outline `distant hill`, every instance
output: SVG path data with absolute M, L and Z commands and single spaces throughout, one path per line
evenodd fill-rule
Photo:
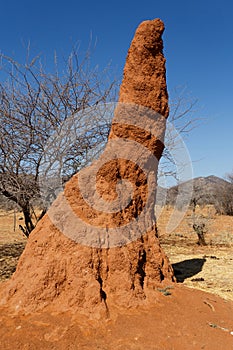
M 229 215 L 233 215 L 233 184 L 221 178 L 212 175 L 207 177 L 198 177 L 170 188 L 167 193 L 167 204 L 174 205 L 178 192 L 182 190 L 187 184 L 193 184 L 193 190 L 191 200 L 195 199 L 198 205 L 204 206 L 205 205 L 214 205 L 218 213 Z

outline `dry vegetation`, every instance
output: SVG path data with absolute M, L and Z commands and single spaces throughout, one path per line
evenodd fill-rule
M 191 226 L 191 218 L 192 214 L 191 210 L 187 212 L 185 217 L 177 228 L 171 234 L 165 234 L 165 228 L 173 208 L 166 207 L 158 221 L 158 225 L 161 243 L 164 249 L 175 269 L 177 280 L 192 288 L 195 288 L 216 294 L 224 298 L 233 300 L 233 216 L 216 215 L 212 207 L 199 208 L 199 212 L 208 220 L 206 238 L 207 246 L 203 247 L 199 247 L 196 243 L 197 237 Z

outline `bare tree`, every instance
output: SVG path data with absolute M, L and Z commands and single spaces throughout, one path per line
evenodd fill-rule
M 193 198 L 191 202 L 192 209 L 191 222 L 192 227 L 194 231 L 197 235 L 198 239 L 197 244 L 201 246 L 206 246 L 207 244 L 205 238 L 205 234 L 207 233 L 208 229 L 207 230 L 207 225 L 209 218 L 207 218 L 200 214 L 198 214 L 196 210 L 197 206 L 197 202 L 196 198 Z
M 159 173 L 166 177 L 170 177 L 178 181 L 180 180 L 177 171 L 177 165 L 172 154 L 173 153 L 179 152 L 180 147 L 182 148 L 180 141 L 181 138 L 185 140 L 189 136 L 193 129 L 197 127 L 198 123 L 201 118 L 196 116 L 197 114 L 196 106 L 198 101 L 190 95 L 185 87 L 176 87 L 171 93 L 171 97 L 170 101 L 169 106 L 170 111 L 168 120 L 170 124 L 168 124 L 166 129 L 165 146 L 162 157 L 159 164 Z M 188 164 L 179 164 L 180 170 Z
M 25 223 L 21 228 L 25 235 L 28 236 L 47 209 L 40 203 L 42 211 L 36 214 L 35 206 L 38 206 L 39 188 L 38 183 L 39 169 L 45 146 L 53 131 L 60 126 L 71 115 L 92 106 L 115 99 L 116 87 L 115 82 L 107 80 L 107 72 L 99 73 L 96 68 L 90 68 L 89 54 L 80 63 L 77 50 L 73 50 L 63 65 L 63 69 L 59 71 L 59 65 L 55 55 L 53 73 L 48 73 L 41 62 L 41 57 L 36 57 L 31 60 L 27 59 L 26 64 L 21 64 L 9 57 L 1 55 L 1 72 L 4 80 L 0 85 L 0 121 L 1 125 L 0 134 L 0 193 L 15 203 L 23 212 Z M 64 179 L 68 178 L 82 167 L 89 151 L 107 139 L 109 128 L 108 122 L 103 122 L 100 117 L 95 120 L 80 119 L 80 133 L 66 155 L 64 166 Z M 93 123 L 86 128 L 85 123 Z

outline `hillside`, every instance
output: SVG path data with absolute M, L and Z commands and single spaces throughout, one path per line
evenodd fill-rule
M 167 204 L 174 205 L 178 192 L 183 190 L 187 184 L 193 184 L 193 190 L 192 194 L 191 201 L 195 199 L 197 204 L 201 206 L 208 205 L 214 205 L 217 212 L 221 214 L 229 215 L 233 215 L 233 185 L 227 181 L 221 178 L 212 175 L 207 177 L 198 177 L 170 188 L 167 193 Z

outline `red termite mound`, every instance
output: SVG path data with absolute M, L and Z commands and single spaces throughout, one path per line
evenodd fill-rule
M 65 187 L 64 193 L 60 194 L 50 209 L 31 234 L 13 277 L 3 287 L 1 293 L 2 303 L 16 311 L 30 312 L 50 307 L 58 312 L 69 309 L 90 315 L 111 314 L 111 308 L 137 306 L 156 298 L 157 289 L 160 284 L 173 281 L 173 272 L 168 260 L 160 246 L 156 231 L 154 212 L 155 197 L 148 187 L 148 178 L 151 168 L 155 174 L 157 168 L 147 164 L 149 156 L 160 158 L 163 148 L 164 122 L 168 114 L 168 99 L 166 85 L 166 76 L 162 37 L 164 26 L 160 19 L 142 22 L 136 31 L 128 53 L 124 71 L 124 76 L 120 91 L 119 104 L 116 109 L 106 150 L 100 158 L 101 165 L 98 169 L 96 179 L 96 191 L 108 204 L 117 198 L 117 185 L 120 179 L 125 179 L 133 185 L 133 194 L 131 199 L 123 210 L 108 212 L 95 209 L 84 199 L 80 190 L 79 173 L 72 177 Z M 72 221 L 75 215 L 88 227 L 89 233 L 85 237 L 85 229 L 82 234 L 84 241 L 79 239 L 82 227 Z M 86 192 L 91 192 L 88 180 L 94 169 L 90 166 L 86 173 Z M 124 150 L 125 156 L 117 156 L 118 152 L 113 146 L 121 141 L 120 148 Z M 124 232 L 122 239 L 111 240 L 121 228 Z M 147 150 L 135 156 L 135 144 Z M 105 233 L 101 241 L 98 229 L 102 229 Z M 156 179 L 154 175 L 152 183 L 156 185 Z M 147 166 L 148 174 L 143 171 Z M 143 214 L 143 220 L 137 219 Z M 67 205 L 73 210 L 67 210 Z M 133 144 L 133 149 L 128 150 Z

